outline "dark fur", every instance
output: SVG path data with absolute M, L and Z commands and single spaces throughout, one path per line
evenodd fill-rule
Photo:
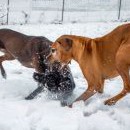
M 57 98 L 61 100 L 66 98 L 71 95 L 75 87 L 75 84 L 70 70 L 68 66 L 67 66 L 62 69 L 61 70 L 61 65 L 58 63 L 57 62 L 51 65 L 51 67 L 48 63 L 47 65 L 45 61 L 39 54 L 40 61 L 41 61 L 40 63 L 41 69 L 45 72 L 41 74 L 38 73 L 34 73 L 33 78 L 34 78 L 37 83 L 38 81 L 39 87 L 35 90 L 27 97 L 25 98 L 28 99 L 32 99 L 36 96 L 41 92 L 45 89 L 43 88 L 45 88 L 53 94 L 57 94 Z
M 38 65 L 38 64 L 36 56 L 37 53 L 40 53 L 45 52 L 43 53 L 49 52 L 49 45 L 53 44 L 52 43 L 51 41 L 44 37 L 40 36 L 29 36 L 12 30 L 6 29 L 0 29 L 0 51 L 4 52 L 5 54 L 2 56 L 0 56 L 0 67 L 2 75 L 6 78 L 6 74 L 4 69 L 2 65 L 2 62 L 6 60 L 12 60 L 17 59 L 22 65 L 27 67 L 30 68 L 35 68 L 35 70 L 39 72 L 41 70 L 37 67 Z

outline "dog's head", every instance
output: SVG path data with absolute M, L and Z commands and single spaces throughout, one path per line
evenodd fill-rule
M 55 61 L 61 62 L 63 64 L 67 64 L 71 61 L 72 57 L 72 50 L 73 40 L 67 37 L 63 36 L 62 36 L 59 38 L 52 44 L 51 49 L 51 54 L 49 56 L 49 58 L 48 58 L 51 63 L 53 63 Z

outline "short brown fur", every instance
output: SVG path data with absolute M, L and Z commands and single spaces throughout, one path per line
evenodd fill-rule
M 58 60 L 63 63 L 67 64 L 72 59 L 76 60 L 78 62 L 81 69 L 88 83 L 88 87 L 86 91 L 78 98 L 77 97 L 76 101 L 82 100 L 85 101 L 97 92 L 103 93 L 104 81 L 106 79 L 112 78 L 119 75 L 121 76 L 123 80 L 124 86 L 123 90 L 118 94 L 112 98 L 105 101 L 105 104 L 110 105 L 115 104 L 119 99 L 123 98 L 126 94 L 130 92 L 130 78 L 129 74 L 130 60 L 130 24 L 125 24 L 118 27 L 108 34 L 102 37 L 92 39 L 90 38 L 78 36 L 70 35 L 64 35 L 59 38 L 52 44 L 52 48 L 55 48 L 56 50 L 50 57 L 50 61 Z M 70 39 L 72 43 L 72 44 L 71 48 L 69 43 L 65 41 L 69 41 L 65 39 Z M 70 49 L 66 52 L 65 48 L 68 48 L 68 45 Z

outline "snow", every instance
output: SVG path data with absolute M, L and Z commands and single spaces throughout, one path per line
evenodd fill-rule
M 60 102 L 55 100 L 48 99 L 46 93 L 41 93 L 39 97 L 33 100 L 27 101 L 24 98 L 34 90 L 37 86 L 36 82 L 33 80 L 32 75 L 34 70 L 22 66 L 18 61 L 14 60 L 15 61 L 5 61 L 3 64 L 5 69 L 7 73 L 7 80 L 3 79 L 0 75 L 0 130 L 111 130 L 129 130 L 130 126 L 130 96 L 129 94 L 118 102 L 115 106 L 107 106 L 102 103 L 109 98 L 120 92 L 123 86 L 120 76 L 109 80 L 106 80 L 105 85 L 105 89 L 103 94 L 97 94 L 95 95 L 84 103 L 82 101 L 80 102 L 74 103 L 73 108 L 63 107 L 60 106 Z M 48 38 L 53 41 L 58 37 L 63 34 L 71 34 L 82 35 L 88 37 L 98 37 L 106 34 L 119 25 L 124 24 L 115 22 L 113 23 L 105 23 L 97 23 L 75 24 L 65 24 L 61 25 L 47 24 L 41 25 L 43 24 L 33 25 L 16 25 L 0 26 L 0 28 L 8 28 L 30 35 L 38 35 L 44 36 Z M 81 71 L 78 65 L 75 61 L 72 61 L 70 67 L 73 74 L 76 85 L 76 90 L 75 88 L 74 94 L 76 97 L 86 90 L 87 86 L 87 83 L 83 76 Z

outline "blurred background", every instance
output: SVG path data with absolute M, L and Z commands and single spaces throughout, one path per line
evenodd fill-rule
M 64 23 L 76 23 L 95 22 L 106 22 L 110 21 L 114 22 L 118 21 L 125 22 L 130 20 L 130 0 L 0 0 L 0 24 L 25 24 L 46 23 L 53 23 L 57 24 Z

